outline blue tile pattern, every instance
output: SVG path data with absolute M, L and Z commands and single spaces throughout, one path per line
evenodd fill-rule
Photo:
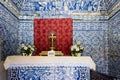
M 6 56 L 10 55 L 14 55 L 17 54 L 18 40 L 18 19 L 7 10 L 6 9 L 5 7 L 0 4 L 0 36 L 2 39 L 2 45 L 1 43 L 2 47 L 1 51 L 2 49 L 2 55 L 1 53 L 2 57 L 2 61 L 3 60 L 7 57 Z
M 19 41 L 20 43 L 23 42 L 27 44 L 28 43 L 29 43 L 33 44 L 34 42 L 34 27 L 33 23 L 34 25 L 33 21 L 20 21 L 19 26 Z
M 120 78 L 120 10 L 116 15 L 109 20 L 109 39 L 108 37 L 109 41 L 109 71 L 110 75 L 115 76 L 119 78 Z
M 24 0 L 9 0 L 10 3 L 19 11 L 20 11 Z
M 107 36 L 108 26 L 108 22 L 102 21 L 103 22 L 97 21 L 93 22 L 89 21 L 81 21 L 75 22 L 74 20 L 73 27 L 74 25 L 73 30 L 73 43 L 74 43 L 78 40 L 82 41 L 80 42 L 82 43 L 80 44 L 84 46 L 84 51 L 82 55 L 85 56 L 91 56 L 94 61 L 96 64 L 97 71 L 101 72 L 102 73 L 107 73 L 108 67 L 107 69 L 108 63 L 108 56 L 107 58 L 108 52 L 108 43 L 107 43 L 108 41 Z
M 24 11 L 28 10 L 32 10 L 32 9 L 36 11 L 55 11 L 53 10 L 59 11 L 66 10 L 75 11 L 90 12 L 98 12 L 99 11 L 99 7 L 103 7 L 103 4 L 105 6 L 104 0 L 98 0 L 100 1 L 96 0 L 92 1 L 94 0 L 75 0 L 77 1 L 73 0 L 66 1 L 60 0 L 61 1 L 49 0 L 46 1 L 42 0 L 38 1 L 40 0 L 36 1 L 32 0 L 27 0 L 24 2 L 25 3 L 23 4 L 27 6 L 24 6 L 22 9 Z M 32 3 L 30 2 L 34 3 L 32 4 L 27 5 L 25 4 L 27 4 L 27 2 Z M 31 6 L 34 5 L 34 8 L 30 9 L 29 7 Z
M 63 15 L 67 16 L 71 13 L 92 13 L 96 12 L 101 13 L 105 13 L 107 11 L 105 6 L 106 4 L 105 5 L 104 0 L 93 0 L 95 1 L 91 0 L 71 0 L 67 1 L 61 0 L 57 1 L 53 0 L 46 0 L 48 1 L 40 0 L 36 1 L 32 0 L 25 0 L 21 9 L 21 14 L 24 15 L 29 15 L 38 14 L 36 15 L 41 17 L 48 16 L 53 16 L 53 17 L 57 15 L 57 16 L 61 16 Z
M 73 66 L 56 66 L 58 67 L 50 66 L 39 66 L 31 67 L 27 66 L 25 67 L 17 67 L 9 68 L 8 71 L 8 80 L 90 80 L 90 69 L 86 67 L 81 67 L 77 66 L 71 67 Z
M 20 11 L 20 10 L 25 11 L 32 11 L 30 10 L 34 11 L 32 10 L 37 11 L 52 11 L 50 10 L 55 11 L 53 10 L 60 11 L 65 10 L 67 9 L 71 11 L 75 11 L 80 12 L 78 11 L 83 12 L 97 12 L 102 11 L 100 12 L 105 11 L 106 11 L 106 9 L 110 10 L 111 9 L 119 2 L 120 2 L 119 0 L 73 0 L 65 1 L 61 0 L 57 1 L 53 0 L 44 0 L 46 1 L 42 0 L 36 0 L 38 1 L 32 0 L 24 0 L 26 1 L 22 0 L 9 0 L 9 1 L 16 9 Z M 22 9 L 20 8 L 23 7 Z
M 106 6 L 107 6 L 107 10 L 110 11 L 114 6 L 120 2 L 120 0 L 105 0 Z

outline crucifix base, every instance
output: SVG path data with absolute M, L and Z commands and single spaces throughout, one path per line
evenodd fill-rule
M 54 50 L 56 48 L 54 47 L 50 47 L 51 50 Z
M 55 51 L 55 56 L 63 56 L 65 55 L 61 52 L 63 51 Z M 40 56 L 48 56 L 48 51 L 41 51 L 43 52 L 39 53 Z

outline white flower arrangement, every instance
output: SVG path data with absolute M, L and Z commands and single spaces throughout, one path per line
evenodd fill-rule
M 77 56 L 77 54 L 82 53 L 83 53 L 84 49 L 84 47 L 80 45 L 80 41 L 77 41 L 77 43 L 71 46 L 71 51 L 72 55 Z
M 20 45 L 21 47 L 21 52 L 23 55 L 24 56 L 31 56 L 32 54 L 35 50 L 35 46 L 30 44 L 26 45 L 22 42 Z

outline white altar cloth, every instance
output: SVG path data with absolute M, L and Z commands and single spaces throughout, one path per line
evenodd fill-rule
M 94 62 L 91 58 L 92 57 L 86 56 L 77 57 L 67 56 L 56 56 L 52 57 L 46 56 L 8 56 L 5 61 L 4 64 L 4 66 L 6 70 L 11 67 L 19 67 L 30 66 L 34 66 L 32 67 L 37 66 L 80 66 L 89 67 L 91 69 L 96 70 L 96 66 Z

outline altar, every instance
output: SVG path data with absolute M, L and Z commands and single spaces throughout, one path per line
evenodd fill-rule
M 16 80 L 79 80 L 77 79 L 82 80 L 90 80 L 90 69 L 96 70 L 96 66 L 94 62 L 91 58 L 91 57 L 86 56 L 82 57 L 78 57 L 64 56 L 57 56 L 53 57 L 52 55 L 52 57 L 44 56 L 8 56 L 5 61 L 4 64 L 5 69 L 8 70 L 8 80 L 13 80 L 11 79 Z

